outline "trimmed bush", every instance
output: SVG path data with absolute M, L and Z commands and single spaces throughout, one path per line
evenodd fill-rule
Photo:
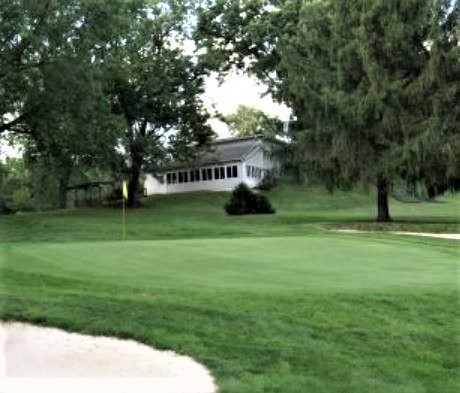
M 255 195 L 256 197 L 256 202 L 255 213 L 258 214 L 273 214 L 276 212 L 275 211 L 267 197 L 264 195 Z
M 226 214 L 232 215 L 255 214 L 271 214 L 276 213 L 267 197 L 263 195 L 256 195 L 245 183 L 240 183 L 234 190 L 229 201 L 225 205 Z

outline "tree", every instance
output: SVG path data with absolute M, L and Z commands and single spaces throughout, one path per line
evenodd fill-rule
M 30 137 L 25 140 L 27 163 L 31 165 L 45 164 L 48 168 L 48 172 L 53 174 L 57 181 L 58 207 L 65 208 L 67 199 L 67 187 L 74 167 L 84 164 L 98 165 L 115 159 L 115 150 L 121 131 L 121 121 L 112 113 L 110 97 L 105 90 L 105 81 L 98 68 L 92 69 L 90 64 L 69 64 L 70 59 L 60 59 L 51 64 L 43 67 L 41 81 L 44 85 L 30 93 L 23 107 L 35 107 L 33 115 L 27 117 L 23 124 L 30 132 Z M 72 94 L 66 94 L 70 90 Z
M 0 18 L 0 134 L 8 132 L 14 136 L 22 135 L 27 148 L 29 163 L 39 159 L 46 162 L 52 172 L 58 177 L 60 206 L 65 207 L 66 188 L 73 166 L 82 160 L 96 160 L 113 152 L 120 127 L 117 127 L 117 117 L 112 112 L 112 104 L 106 90 L 103 70 L 101 66 L 112 41 L 119 40 L 129 20 L 131 10 L 136 2 L 113 1 L 104 3 L 80 0 L 72 2 L 61 0 L 18 1 L 14 0 L 2 4 Z M 98 28 L 103 23 L 104 29 Z
M 98 2 L 79 0 L 71 2 L 64 0 L 41 0 L 33 1 L 11 0 L 2 2 L 0 16 L 0 133 L 11 132 L 35 136 L 25 123 L 27 119 L 44 116 L 45 111 L 37 112 L 48 99 L 53 98 L 57 100 L 70 96 L 74 93 L 74 89 L 68 89 L 59 97 L 51 96 L 57 92 L 52 90 L 49 94 L 40 94 L 41 99 L 37 100 L 37 90 L 41 91 L 52 82 L 51 77 L 61 78 L 61 83 L 68 77 L 80 82 L 82 87 L 78 91 L 82 90 L 87 81 L 82 73 L 83 67 L 87 70 L 94 69 L 100 63 L 108 49 L 106 42 L 120 38 L 118 31 L 122 32 L 130 16 L 128 12 L 135 2 L 125 2 L 121 0 L 106 2 Z M 97 24 L 104 24 L 103 30 Z M 25 104 L 28 99 L 30 104 Z
M 372 0 L 368 1 L 352 0 L 345 2 L 339 0 L 303 2 L 280 1 L 262 2 L 216 1 L 210 9 L 202 11 L 199 40 L 208 50 L 205 56 L 212 63 L 224 70 L 231 64 L 245 68 L 266 82 L 274 97 L 284 101 L 293 109 L 298 124 L 291 136 L 298 161 L 326 183 L 330 189 L 336 187 L 347 188 L 362 179 L 377 186 L 378 221 L 390 221 L 388 197 L 393 179 L 400 176 L 411 182 L 428 180 L 436 172 L 442 179 L 459 175 L 458 155 L 452 154 L 458 145 L 459 109 L 458 3 L 443 1 Z
M 124 133 L 121 140 L 126 156 L 125 170 L 129 178 L 128 189 L 128 206 L 135 206 L 138 191 L 140 175 L 143 170 L 158 171 L 168 159 L 191 160 L 199 149 L 206 146 L 213 134 L 207 123 L 209 117 L 200 98 L 204 90 L 204 78 L 206 71 L 194 57 L 185 53 L 183 48 L 187 33 L 191 3 L 172 1 L 149 1 L 133 20 L 130 32 L 126 37 L 123 44 L 110 60 L 106 60 L 110 77 L 115 112 L 121 114 L 125 120 Z
M 430 110 L 430 115 L 424 123 L 424 130 L 418 137 L 411 140 L 409 147 L 402 152 L 405 163 L 402 172 L 403 177 L 407 179 L 410 187 L 415 188 L 420 181 L 426 188 L 428 196 L 432 198 L 449 190 L 460 190 L 460 161 L 457 153 L 460 149 L 460 52 L 459 39 L 460 3 L 456 1 L 439 1 L 434 16 L 435 23 L 431 26 L 429 45 L 431 55 L 429 65 L 423 81 L 426 88 L 426 93 L 423 97 L 423 102 Z
M 264 112 L 248 106 L 240 105 L 235 112 L 224 117 L 224 119 L 233 135 L 238 136 L 248 136 L 261 134 L 268 137 L 274 137 L 282 133 L 283 129 L 282 122 L 278 119 L 267 116 Z
M 111 160 L 117 166 L 120 147 L 125 151 L 130 194 L 129 205 L 133 205 L 141 171 L 147 167 L 158 169 L 169 153 L 179 156 L 190 155 L 193 147 L 204 145 L 212 134 L 206 123 L 208 117 L 199 98 L 203 90 L 204 70 L 194 57 L 185 55 L 182 47 L 191 26 L 190 21 L 192 2 L 167 0 L 125 0 L 87 1 L 45 0 L 33 1 L 11 0 L 0 11 L 0 133 L 7 132 L 25 136 L 29 162 L 38 161 L 50 165 L 58 179 L 60 206 L 64 208 L 67 184 L 74 166 L 91 161 Z

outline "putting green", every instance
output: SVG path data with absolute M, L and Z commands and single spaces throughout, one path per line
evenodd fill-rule
M 317 235 L 305 237 L 206 239 L 159 241 L 48 243 L 33 244 L 23 243 L 4 246 L 0 258 L 0 264 L 5 270 L 92 283 L 141 288 L 220 290 L 273 293 L 295 291 L 338 291 L 427 288 L 433 286 L 444 286 L 455 287 L 458 283 L 458 256 L 454 250 L 450 252 L 419 241 L 409 241 L 390 237 L 376 238 L 357 235 Z

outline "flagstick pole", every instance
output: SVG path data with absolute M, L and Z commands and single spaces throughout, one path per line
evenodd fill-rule
M 126 240 L 126 212 L 125 199 L 123 196 L 123 240 Z

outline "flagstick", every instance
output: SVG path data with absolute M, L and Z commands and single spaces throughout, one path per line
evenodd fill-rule
M 123 196 L 123 240 L 126 240 L 126 212 L 125 199 Z

